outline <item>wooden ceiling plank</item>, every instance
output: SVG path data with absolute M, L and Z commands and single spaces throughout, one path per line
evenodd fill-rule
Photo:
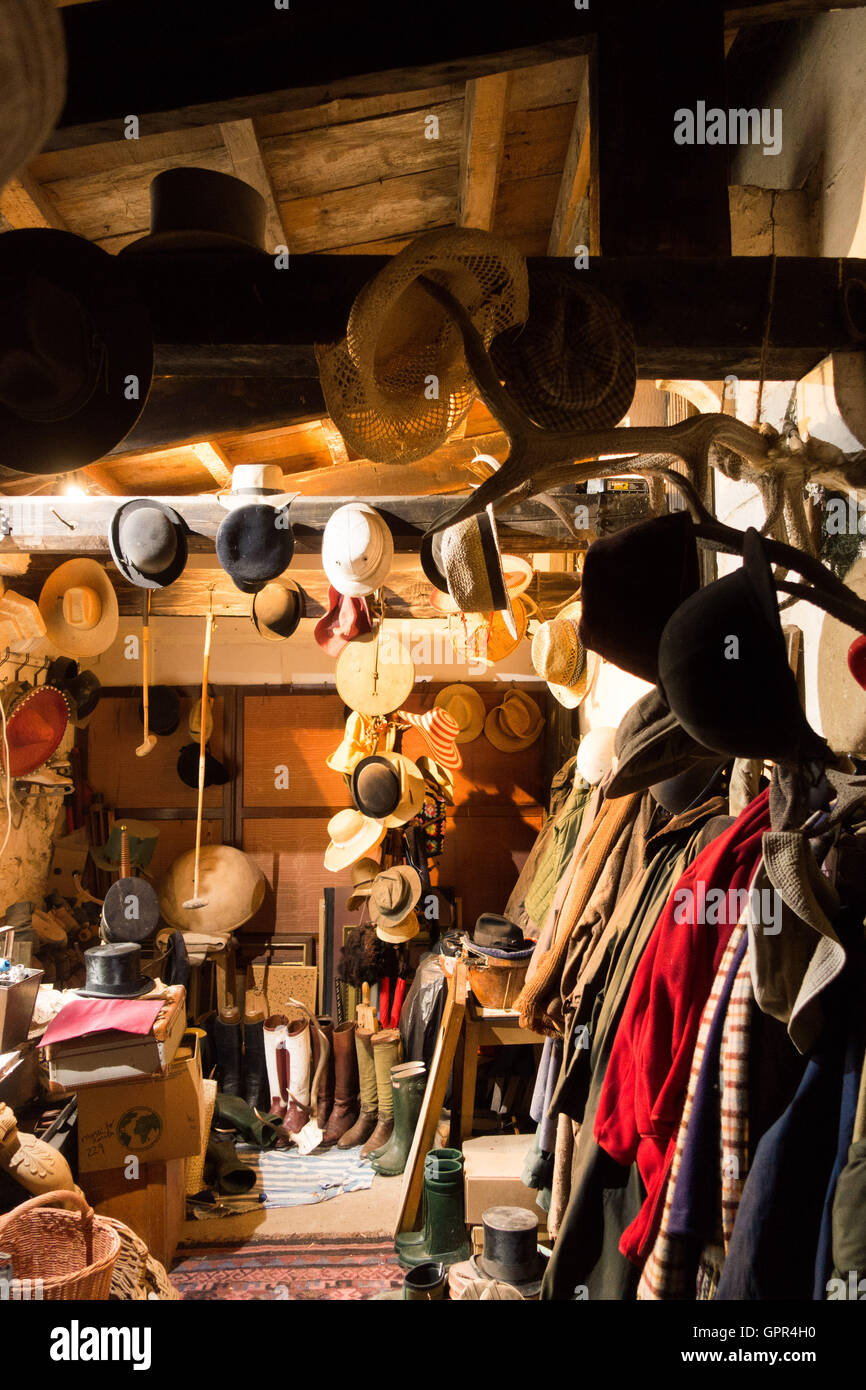
M 212 442 L 200 442 L 192 445 L 192 451 L 201 464 L 205 467 L 219 485 L 230 484 L 232 471 L 231 466 L 222 449 L 216 444 Z
M 50 194 L 40 185 L 28 170 L 22 170 L 17 177 L 10 179 L 0 195 L 0 212 L 10 229 L 37 228 L 50 228 L 67 231 L 67 225 Z
M 584 57 L 577 60 L 581 66 L 581 79 L 578 97 L 548 245 L 548 254 L 552 256 L 574 255 L 575 244 L 589 244 L 588 235 L 577 240 L 577 233 L 584 230 L 584 222 L 588 233 L 589 220 L 584 211 L 584 204 L 588 206 L 591 170 L 590 101 L 589 58 Z
M 320 422 L 321 431 L 324 438 L 333 464 L 339 465 L 349 462 L 349 453 L 345 442 L 338 428 L 330 417 L 324 417 Z
M 331 252 L 343 246 L 400 235 L 413 236 L 430 229 L 454 223 L 456 215 L 455 166 L 444 166 L 309 197 L 280 202 L 280 210 L 289 236 L 292 253 Z
M 510 73 L 504 72 L 470 80 L 466 85 L 458 190 L 458 225 L 489 231 L 492 226 L 504 150 Z
M 268 251 L 273 254 L 277 246 L 285 245 L 285 231 L 261 145 L 252 118 L 222 124 L 220 130 L 231 164 L 233 174 L 256 189 L 264 199 L 266 208 L 265 246 Z

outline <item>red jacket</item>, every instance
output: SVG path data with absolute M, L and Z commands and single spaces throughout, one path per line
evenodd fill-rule
M 651 1249 L 661 1219 L 667 1175 L 673 1155 L 701 1016 L 729 937 L 737 919 L 729 890 L 748 889 L 761 857 L 762 836 L 770 827 L 767 789 L 745 808 L 731 827 L 706 847 L 679 879 L 660 916 L 637 969 L 607 1067 L 594 1127 L 596 1143 L 624 1167 L 636 1161 L 647 1192 L 641 1211 L 621 1237 L 620 1251 L 635 1263 L 641 1264 Z M 705 899 L 713 888 L 725 891 L 725 904 L 716 911 Z

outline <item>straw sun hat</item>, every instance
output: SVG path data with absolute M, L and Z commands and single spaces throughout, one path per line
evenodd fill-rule
M 462 744 L 472 742 L 480 735 L 484 727 L 486 712 L 483 700 L 479 692 L 469 685 L 457 683 L 443 688 L 436 698 L 437 706 L 451 715 L 457 722 L 458 732 L 455 736 L 455 743 Z
M 118 630 L 118 601 L 112 584 L 104 568 L 93 559 L 77 558 L 61 564 L 48 577 L 39 595 L 39 609 L 45 622 L 48 639 L 61 654 L 75 658 L 96 656 L 104 652 L 112 645 Z
M 484 732 L 489 742 L 500 751 L 512 754 L 528 747 L 539 737 L 545 721 L 535 701 L 521 690 L 514 689 L 507 692 L 502 703 L 490 711 L 485 721 Z
M 545 679 L 552 694 L 566 708 L 573 709 L 580 705 L 587 692 L 592 671 L 590 657 L 579 638 L 578 631 L 582 609 L 580 601 L 567 604 L 556 618 L 540 624 L 533 638 L 531 652 L 533 665 L 538 675 Z
M 373 820 L 354 808 L 347 808 L 338 812 L 328 823 L 329 844 L 325 853 L 324 867 L 332 872 L 339 872 L 366 857 L 384 838 L 387 829 L 385 823 Z
M 418 462 L 442 445 L 466 415 L 476 395 L 476 385 L 464 358 L 461 334 L 446 310 L 418 282 L 422 276 L 448 289 L 464 305 L 487 346 L 503 330 L 524 322 L 529 309 L 526 264 L 518 249 L 486 232 L 469 228 L 445 228 L 417 237 L 359 292 L 351 309 L 345 340 L 315 347 L 327 409 L 348 445 L 361 456 L 382 463 Z

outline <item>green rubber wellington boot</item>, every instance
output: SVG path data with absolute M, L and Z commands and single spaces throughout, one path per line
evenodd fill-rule
M 462 1150 L 446 1148 L 429 1151 L 425 1157 L 424 1168 L 424 1178 L 442 1176 L 448 1173 L 459 1173 L 461 1182 L 463 1173 L 463 1157 Z M 426 1187 L 422 1189 L 422 1216 L 420 1229 L 396 1234 L 394 1243 L 396 1252 L 399 1257 L 404 1250 L 408 1255 L 417 1254 L 419 1250 L 426 1247 L 430 1236 L 428 1207 L 427 1208 Z
M 413 1247 L 398 1249 L 398 1259 L 403 1268 L 412 1268 L 432 1259 L 448 1266 L 469 1259 L 471 1253 L 465 1222 L 463 1173 L 445 1173 L 436 1178 L 425 1175 L 424 1190 L 427 1218 L 427 1237 L 423 1243 Z
M 384 1149 L 371 1158 L 371 1164 L 375 1172 L 384 1176 L 395 1176 L 403 1173 L 413 1139 L 425 1092 L 427 1079 L 426 1074 L 414 1074 L 393 1075 L 391 1080 L 394 1112 L 394 1123 L 392 1135 Z

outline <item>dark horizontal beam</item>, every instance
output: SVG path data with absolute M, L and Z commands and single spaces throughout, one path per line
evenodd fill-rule
M 334 100 L 414 90 L 468 79 L 583 51 L 596 26 L 593 8 L 578 10 L 572 0 L 547 0 L 541 5 L 503 5 L 500 0 L 438 0 L 428 21 L 406 0 L 378 0 L 374 7 L 347 0 L 296 0 L 279 9 L 272 0 L 209 0 L 204 9 L 197 0 L 102 0 L 98 3 L 73 5 L 63 10 L 69 73 L 67 103 L 46 148 L 59 149 L 124 139 L 124 118 L 133 113 L 139 118 L 141 136 L 313 106 Z

